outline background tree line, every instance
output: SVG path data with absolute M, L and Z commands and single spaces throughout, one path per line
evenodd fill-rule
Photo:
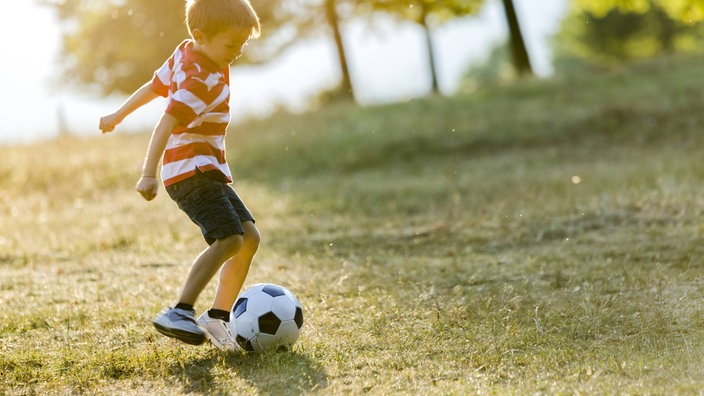
M 183 24 L 184 0 L 111 0 L 98 2 L 89 0 L 39 0 L 55 9 L 64 27 L 62 62 L 67 81 L 75 85 L 96 87 L 103 93 L 129 93 L 144 82 L 144 70 L 154 70 L 188 34 Z M 679 51 L 698 51 L 702 36 L 702 21 L 704 17 L 704 3 L 700 0 L 564 0 L 570 2 L 570 13 L 564 20 L 555 41 L 559 67 L 577 61 L 587 64 L 607 65 Z M 432 38 L 433 29 L 452 19 L 475 14 L 487 4 L 484 0 L 251 0 L 265 28 L 261 38 L 252 42 L 241 61 L 253 64 L 271 62 L 293 44 L 308 38 L 328 35 L 335 44 L 342 77 L 336 96 L 355 98 L 345 45 L 344 23 L 352 20 L 369 19 L 380 12 L 399 21 L 418 24 L 424 33 L 432 84 L 430 92 L 439 93 L 435 51 Z M 513 0 L 502 0 L 509 36 L 504 57 L 489 57 L 490 61 L 511 62 L 515 75 L 522 76 L 533 73 Z M 485 70 L 499 70 L 493 66 Z
M 678 52 L 702 52 L 702 39 L 704 35 L 704 1 L 697 0 L 572 0 L 573 7 L 562 23 L 561 29 L 555 40 L 555 54 L 557 67 L 566 67 L 577 64 L 607 67 L 627 62 L 667 55 Z

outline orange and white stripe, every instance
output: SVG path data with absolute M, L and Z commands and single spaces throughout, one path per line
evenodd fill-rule
M 220 69 L 208 58 L 194 50 L 192 41 L 187 40 L 180 44 L 173 54 L 155 74 L 152 83 L 152 89 L 158 94 L 169 98 L 169 103 L 165 112 L 172 115 L 179 121 L 179 125 L 170 136 L 167 142 L 162 161 L 162 179 L 166 187 L 194 175 L 197 169 L 203 172 L 214 170 L 222 173 L 227 182 L 232 182 L 232 177 L 226 161 L 225 146 L 225 133 L 230 120 L 229 103 L 230 92 L 229 87 L 229 68 Z

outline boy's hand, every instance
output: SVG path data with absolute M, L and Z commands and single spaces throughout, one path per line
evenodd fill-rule
M 159 96 L 152 88 L 151 79 L 133 93 L 124 104 L 112 114 L 105 116 L 100 119 L 99 128 L 103 134 L 113 131 L 117 125 L 121 123 L 131 113 Z
M 104 133 L 102 134 L 112 132 L 118 124 L 122 121 L 117 114 L 118 113 L 115 113 L 105 116 L 100 119 L 99 129 Z
M 159 182 L 156 177 L 142 176 L 137 183 L 135 187 L 136 191 L 140 193 L 145 200 L 150 201 L 155 198 L 157 194 Z

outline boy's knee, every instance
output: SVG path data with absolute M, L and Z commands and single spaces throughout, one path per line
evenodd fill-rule
M 235 234 L 225 238 L 219 239 L 215 242 L 223 251 L 227 256 L 231 256 L 237 253 L 242 247 L 244 242 L 242 235 Z
M 243 236 L 243 244 L 250 250 L 256 251 L 260 243 L 261 239 L 261 235 L 258 230 L 253 223 L 248 223 L 245 227 L 245 232 Z

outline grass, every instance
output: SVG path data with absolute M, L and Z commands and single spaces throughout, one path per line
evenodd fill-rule
M 117 135 L 85 139 L 64 138 L 42 144 L 0 148 L 0 304 L 0 394 L 364 394 L 701 394 L 704 387 L 704 250 L 703 145 L 704 97 L 699 86 L 701 57 L 656 61 L 609 73 L 525 82 L 467 97 L 433 98 L 374 108 L 338 106 L 303 115 L 284 115 L 235 127 L 231 133 L 229 156 L 239 191 L 250 205 L 264 238 L 247 283 L 274 282 L 290 288 L 304 304 L 306 324 L 292 353 L 224 354 L 210 347 L 191 347 L 157 335 L 148 320 L 175 297 L 193 256 L 204 246 L 198 232 L 162 192 L 153 203 L 144 203 L 132 189 L 148 139 L 147 135 Z M 211 284 L 198 304 L 204 310 L 215 290 Z

